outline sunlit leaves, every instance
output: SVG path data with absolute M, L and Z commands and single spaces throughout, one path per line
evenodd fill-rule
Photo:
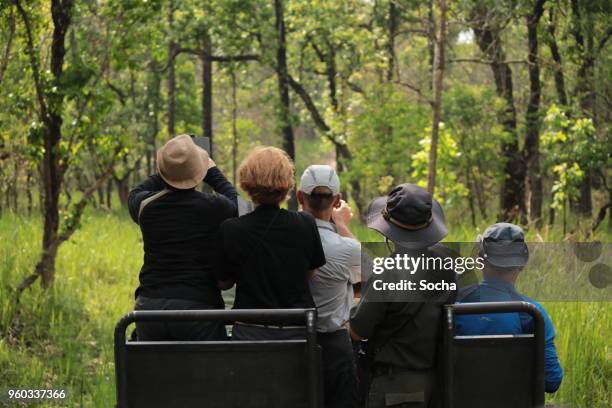
M 459 179 L 460 171 L 438 171 L 436 179 L 436 197 L 441 203 L 451 205 L 467 196 L 468 192 L 467 188 Z M 461 152 L 455 139 L 444 123 L 440 123 L 440 129 L 438 143 L 438 158 L 437 156 L 438 167 L 442 169 L 461 169 Z M 429 158 L 431 147 L 431 127 L 426 127 L 423 132 L 424 136 L 419 142 L 420 150 L 412 155 L 413 170 L 411 175 L 414 182 L 424 188 L 427 188 L 427 181 Z
M 562 209 L 567 201 L 579 197 L 579 186 L 583 179 L 585 170 L 610 165 L 610 152 L 609 145 L 606 140 L 600 140 L 596 137 L 592 119 L 577 117 L 570 118 L 559 106 L 553 105 L 547 111 L 544 121 L 545 128 L 542 137 L 542 143 L 547 154 L 545 164 L 551 168 L 555 178 L 552 189 L 553 199 L 552 208 Z

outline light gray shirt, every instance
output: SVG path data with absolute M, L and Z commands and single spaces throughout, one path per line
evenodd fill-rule
M 326 264 L 319 268 L 310 281 L 310 290 L 317 308 L 317 332 L 332 332 L 343 328 L 349 319 L 349 315 L 353 300 L 353 284 L 361 282 L 361 251 L 360 244 L 357 240 L 339 235 L 334 223 L 316 219 L 326 260 Z

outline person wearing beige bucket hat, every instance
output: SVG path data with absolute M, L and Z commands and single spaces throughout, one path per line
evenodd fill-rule
M 189 135 L 181 135 L 172 139 L 159 149 L 157 153 L 157 169 L 162 179 L 169 185 L 177 189 L 190 189 L 199 185 L 206 175 L 209 165 L 210 158 L 207 152 L 203 149 L 197 146 Z
M 171 139 L 157 151 L 157 174 L 150 176 L 129 193 L 128 204 L 131 217 L 140 226 L 144 249 L 144 261 L 139 276 L 139 286 L 136 291 L 135 310 L 223 309 L 224 305 L 217 279 L 221 267 L 219 235 L 219 226 L 224 220 L 237 216 L 237 191 L 209 157 L 208 153 L 196 145 L 189 135 L 180 135 Z M 147 341 L 182 340 L 222 340 L 226 338 L 225 326 L 214 322 L 185 322 L 175 323 L 137 322 L 136 327 L 137 339 Z M 195 189 L 204 180 L 217 194 L 202 192 Z

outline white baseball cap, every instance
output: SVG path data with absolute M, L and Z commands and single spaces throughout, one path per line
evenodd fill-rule
M 334 168 L 328 165 L 310 165 L 304 172 L 301 178 L 299 190 L 307 194 L 311 194 L 316 187 L 326 187 L 330 189 L 334 195 L 340 194 L 340 180 Z

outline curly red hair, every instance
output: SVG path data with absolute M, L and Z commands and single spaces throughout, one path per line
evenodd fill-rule
M 294 166 L 292 161 L 285 151 L 274 147 L 259 147 L 250 152 L 241 164 L 238 172 L 240 185 L 242 189 L 246 191 L 254 202 L 258 204 L 279 204 L 285 199 L 288 193 L 295 185 L 294 176 Z

